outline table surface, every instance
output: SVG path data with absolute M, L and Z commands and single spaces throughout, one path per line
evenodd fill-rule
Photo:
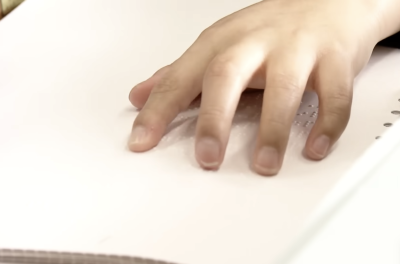
M 131 87 L 161 67 L 172 62 L 193 42 L 201 31 L 219 18 L 255 2 L 251 0 L 230 1 L 226 0 L 185 0 L 163 1 L 117 0 L 112 2 L 105 0 L 28 0 L 0 22 L 0 206 L 2 214 L 0 221 L 0 247 L 106 253 L 143 256 L 183 263 L 269 263 L 284 250 L 302 228 L 325 195 L 352 165 L 375 141 L 375 137 L 387 130 L 382 124 L 398 119 L 390 112 L 398 107 L 400 75 L 400 51 L 383 48 L 376 50 L 370 63 L 356 83 L 353 112 L 348 128 L 332 154 L 326 160 L 316 163 L 305 159 L 301 153 L 309 128 L 294 126 L 284 166 L 279 177 L 265 178 L 252 174 L 248 168 L 249 151 L 257 125 L 261 100 L 260 95 L 249 95 L 244 98 L 235 119 L 226 161 L 218 173 L 202 172 L 195 163 L 193 155 L 193 131 L 197 109 L 190 111 L 177 118 L 176 126 L 154 151 L 144 154 L 133 154 L 127 150 L 126 143 L 136 112 L 126 98 Z M 318 103 L 314 94 L 306 94 L 300 112 L 312 111 L 307 107 Z M 302 116 L 297 120 L 304 123 L 308 117 Z

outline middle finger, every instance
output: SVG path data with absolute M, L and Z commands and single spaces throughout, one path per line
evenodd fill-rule
M 315 55 L 308 49 L 304 50 L 276 52 L 269 59 L 267 64 L 266 85 L 264 96 L 263 105 L 257 142 L 253 163 L 253 168 L 258 174 L 270 176 L 278 173 L 282 164 L 285 151 L 290 133 L 291 125 L 299 105 L 311 72 L 315 63 Z
M 253 75 L 262 65 L 265 59 L 265 48 L 258 44 L 253 42 L 249 43 L 243 42 L 232 47 L 216 56 L 208 67 L 203 82 L 202 101 L 197 125 L 196 138 L 196 159 L 203 168 L 215 170 L 219 167 L 223 159 L 228 140 L 232 121 L 241 94 L 251 79 Z

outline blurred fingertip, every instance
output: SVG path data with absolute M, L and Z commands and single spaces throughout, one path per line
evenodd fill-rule
M 143 152 L 149 150 L 150 148 L 148 147 L 149 145 L 150 136 L 146 128 L 145 128 L 141 126 L 138 126 L 133 128 L 132 132 L 128 141 L 128 147 L 130 151 L 135 152 Z
M 277 150 L 275 148 L 268 146 L 264 146 L 257 152 L 254 161 L 252 168 L 257 174 L 264 176 L 274 176 L 278 174 L 280 170 L 279 154 Z
M 207 137 L 206 138 L 202 138 L 197 142 L 196 147 L 196 158 L 199 164 L 203 169 L 208 170 L 218 170 L 220 166 L 221 162 L 220 160 L 221 152 L 221 145 L 216 139 Z
M 320 136 L 313 140 L 306 148 L 306 154 L 308 158 L 318 161 L 324 159 L 328 154 L 330 148 L 331 142 L 330 138 L 328 136 L 324 135 L 320 135 Z

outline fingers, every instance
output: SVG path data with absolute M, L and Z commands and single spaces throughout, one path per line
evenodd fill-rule
M 267 66 L 266 83 L 260 125 L 253 162 L 253 169 L 258 173 L 262 175 L 271 176 L 277 174 L 281 167 L 287 144 L 293 119 L 300 104 L 303 93 L 309 77 L 315 63 L 315 55 L 307 50 L 297 51 L 292 51 L 276 52 L 273 56 L 269 58 Z
M 172 120 L 176 117 L 179 112 L 183 111 L 196 96 L 200 92 L 199 85 L 193 81 L 196 77 L 187 72 L 180 74 L 180 72 L 171 69 L 171 72 L 160 80 L 152 90 L 147 101 L 136 118 L 132 129 L 132 133 L 129 142 L 129 147 L 131 151 L 138 152 L 146 151 L 156 146 L 161 139 L 165 132 L 166 128 Z M 180 77 L 185 74 L 184 78 Z
M 262 65 L 265 57 L 264 48 L 258 46 L 254 43 L 243 43 L 232 47 L 228 50 L 215 57 L 208 67 L 205 74 L 202 93 L 202 101 L 196 131 L 196 159 L 203 168 L 214 170 L 218 168 L 222 162 L 227 144 L 232 121 L 241 94 L 250 80 L 252 76 Z
M 189 50 L 177 61 L 172 65 L 151 91 L 147 101 L 135 120 L 132 130 L 128 145 L 130 150 L 136 152 L 146 151 L 154 147 L 158 144 L 165 132 L 168 125 L 176 117 L 178 113 L 186 109 L 192 101 L 201 91 L 201 84 L 204 71 L 211 55 L 204 52 L 210 51 L 202 49 L 197 49 L 193 51 Z
M 129 99 L 133 106 L 139 109 L 143 108 L 147 100 L 150 95 L 151 91 L 157 83 L 161 81 L 164 76 L 169 70 L 171 66 L 165 66 L 159 70 L 152 76 L 148 79 L 138 84 L 133 88 L 131 90 L 129 94 Z M 261 69 L 255 73 L 253 77 L 248 86 L 254 89 L 264 89 L 265 85 L 265 73 L 263 69 Z
M 315 85 L 319 100 L 319 112 L 317 121 L 310 134 L 306 144 L 305 153 L 312 159 L 319 160 L 325 158 L 333 145 L 339 138 L 347 126 L 350 116 L 352 100 L 353 82 L 353 74 L 350 67 L 351 63 L 343 56 L 336 55 L 332 55 L 321 60 L 316 73 Z
M 140 83 L 133 88 L 132 89 L 129 95 L 129 99 L 132 104 L 139 109 L 143 108 L 143 107 L 147 100 L 153 88 L 164 76 L 168 71 L 170 68 L 170 66 L 166 66 L 157 71 L 154 75 L 145 81 L 141 83 Z

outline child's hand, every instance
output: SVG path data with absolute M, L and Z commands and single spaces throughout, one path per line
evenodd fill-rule
M 256 4 L 222 19 L 204 31 L 193 45 L 176 61 L 158 72 L 148 80 L 136 86 L 130 94 L 130 100 L 138 108 L 143 108 L 135 121 L 129 146 L 132 151 L 146 151 L 156 146 L 164 134 L 169 123 L 202 92 L 202 99 L 196 134 L 196 157 L 200 165 L 206 169 L 218 169 L 223 160 L 229 136 L 232 121 L 241 93 L 248 87 L 265 89 L 263 106 L 256 148 L 252 164 L 253 169 L 261 175 L 275 175 L 280 169 L 287 144 L 291 125 L 306 87 L 315 90 L 319 97 L 319 117 L 308 138 L 305 151 L 310 158 L 318 160 L 324 158 L 332 146 L 342 134 L 348 122 L 352 103 L 353 79 L 367 62 L 376 43 L 381 39 L 399 30 L 399 15 L 400 6 L 399 0 L 268 0 Z

